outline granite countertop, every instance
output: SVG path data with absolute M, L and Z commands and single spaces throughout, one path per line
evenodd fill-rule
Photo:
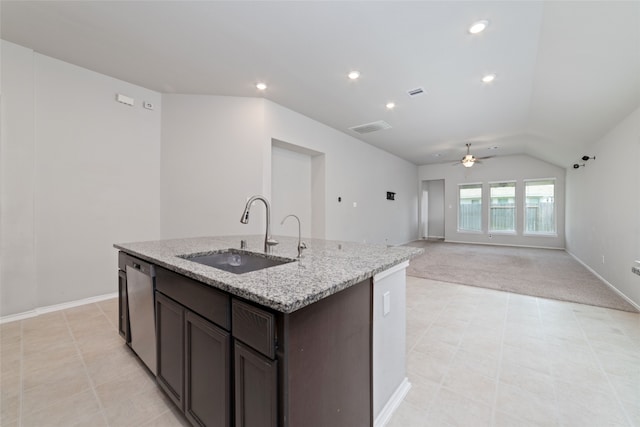
M 423 249 L 412 247 L 332 241 L 317 239 L 303 239 L 308 248 L 304 252 L 301 259 L 290 263 L 242 274 L 235 274 L 180 258 L 179 255 L 213 252 L 231 248 L 239 249 L 241 240 L 247 240 L 247 251 L 263 254 L 264 236 L 246 236 L 204 237 L 116 244 L 114 247 L 132 255 L 235 295 L 284 313 L 290 313 L 349 287 L 422 253 Z M 274 236 L 279 242 L 270 255 L 295 259 L 297 255 L 297 238 Z

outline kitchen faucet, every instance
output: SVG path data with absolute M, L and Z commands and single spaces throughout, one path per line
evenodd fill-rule
M 271 237 L 270 230 L 270 205 L 268 201 L 264 196 L 258 195 L 253 195 L 247 202 L 243 213 L 240 222 L 244 224 L 248 224 L 249 220 L 249 213 L 251 206 L 254 201 L 258 200 L 262 201 L 265 205 L 266 209 L 266 227 L 264 247 L 264 253 L 271 253 L 271 248 L 279 243 Z
M 297 245 L 298 253 L 298 258 L 300 258 L 302 254 L 303 249 L 306 249 L 307 247 L 305 243 L 301 241 L 301 222 L 298 216 L 297 216 L 293 214 L 288 214 L 290 215 L 285 216 L 281 222 L 282 226 L 287 218 L 292 217 L 296 219 L 298 223 L 298 247 Z

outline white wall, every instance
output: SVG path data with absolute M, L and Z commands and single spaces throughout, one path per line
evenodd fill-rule
M 640 107 L 586 151 L 582 153 L 576 153 L 578 158 L 584 155 L 596 156 L 596 160 L 586 161 L 587 166 L 567 171 L 567 250 L 573 254 L 626 296 L 640 306 L 640 277 L 631 273 L 631 268 L 635 260 L 640 260 L 640 168 L 635 164 L 640 157 Z
M 34 194 L 35 183 L 34 156 L 35 149 L 34 106 L 34 88 L 33 51 L 8 42 L 0 41 L 1 74 L 0 91 L 1 100 L 0 113 L 1 134 L 0 139 L 0 315 L 26 311 L 33 308 L 37 297 L 37 287 L 35 265 Z
M 565 170 L 559 167 L 525 155 L 498 157 L 486 160 L 480 165 L 476 165 L 471 168 L 465 168 L 461 166 L 453 166 L 449 163 L 419 166 L 419 177 L 420 181 L 444 179 L 445 195 L 445 241 L 498 244 L 539 247 L 564 248 L 565 194 Z M 556 178 L 555 189 L 557 232 L 557 236 L 523 236 L 523 212 L 524 188 L 523 179 L 541 179 L 543 178 Z M 504 235 L 492 233 L 491 239 L 488 233 L 488 182 L 511 181 L 516 181 L 516 210 L 517 231 L 516 235 Z M 483 233 L 462 233 L 457 231 L 457 221 L 458 185 L 465 183 L 483 183 Z
M 374 419 L 385 416 L 381 412 L 388 402 L 396 391 L 407 381 L 406 372 L 406 266 L 406 265 L 395 266 L 374 276 L 373 295 L 373 337 L 372 348 L 373 406 L 373 413 Z M 388 308 L 385 314 L 385 293 L 388 299 Z
M 325 211 L 326 239 L 378 243 L 399 244 L 418 239 L 418 196 L 417 167 L 413 164 L 367 144 L 291 110 L 265 100 L 265 119 L 266 131 L 272 138 L 324 154 L 325 182 Z M 396 192 L 396 201 L 386 201 L 386 191 Z M 338 197 L 342 197 L 342 202 L 338 202 Z M 353 207 L 354 201 L 358 207 Z
M 444 215 L 445 211 L 444 198 L 444 180 L 423 181 L 423 187 L 428 193 L 428 223 L 427 227 L 428 233 L 427 237 L 436 238 L 444 238 L 445 226 L 445 219 Z
M 3 220 L 2 237 L 8 236 L 9 240 L 2 253 L 2 301 L 0 315 L 4 316 L 60 303 L 116 292 L 117 251 L 111 246 L 117 242 L 159 239 L 160 173 L 160 131 L 161 99 L 158 93 L 47 57 L 18 46 L 3 50 L 3 91 L 11 104 L 3 109 L 3 146 L 10 155 L 2 163 L 16 161 L 15 167 L 3 169 Z M 131 107 L 115 102 L 115 93 L 123 93 L 136 99 L 136 105 Z M 31 107 L 25 99 L 16 105 L 14 95 L 19 93 L 23 95 L 31 93 Z M 155 103 L 155 111 L 142 109 L 142 100 Z M 21 68 L 22 75 L 4 71 Z
M 263 208 L 257 204 L 248 225 L 239 224 L 239 220 L 247 197 L 257 193 L 271 197 L 272 139 L 325 155 L 316 157 L 324 162 L 325 209 L 320 215 L 325 214 L 325 236 L 329 239 L 375 242 L 403 243 L 417 238 L 417 170 L 416 166 L 290 110 L 263 99 L 188 95 L 163 95 L 162 148 L 162 238 L 207 235 L 259 234 L 263 232 Z M 397 191 L 397 202 L 385 201 L 386 191 Z M 280 219 L 273 217 L 272 224 L 274 230 Z M 342 203 L 336 202 L 339 195 L 344 199 Z M 351 206 L 357 201 L 357 209 Z
M 249 224 L 241 224 L 240 220 L 247 198 L 256 194 L 270 195 L 265 189 L 263 177 L 265 172 L 263 157 L 267 151 L 270 164 L 270 139 L 264 135 L 263 100 L 254 98 L 163 94 L 161 204 L 161 238 L 171 238 L 222 235 L 259 234 L 264 232 L 264 206 L 258 201 L 252 209 Z
M 302 236 L 309 237 L 319 237 L 311 235 L 312 214 L 312 187 L 311 183 L 312 173 L 312 159 L 310 155 L 274 146 L 272 148 L 272 178 L 271 182 L 272 192 L 272 233 L 282 235 L 298 237 L 298 222 L 293 218 L 288 218 L 282 226 L 281 221 L 286 215 L 294 214 L 300 218 Z

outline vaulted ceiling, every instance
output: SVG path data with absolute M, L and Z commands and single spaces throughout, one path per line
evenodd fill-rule
M 587 153 L 583 150 L 640 105 L 640 1 L 631 1 L 307 1 L 16 1 L 2 0 L 0 13 L 2 38 L 59 59 L 160 92 L 264 97 L 417 164 L 438 163 L 462 158 L 468 141 L 475 156 L 528 154 L 566 168 Z M 387 122 L 392 128 L 363 135 L 348 128 L 380 120 Z M 485 31 L 474 36 L 468 32 L 469 25 L 480 19 L 490 22 Z M 421 87 L 426 93 L 411 98 L 406 91 Z M 482 84 L 482 75 L 496 73 L 495 81 Z M 353 70 L 360 71 L 360 79 L 350 80 L 346 75 Z M 258 80 L 269 86 L 263 93 L 254 88 Z M 384 106 L 390 101 L 396 104 L 392 111 Z

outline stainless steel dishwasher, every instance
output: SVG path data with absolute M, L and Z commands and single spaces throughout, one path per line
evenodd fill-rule
M 156 341 L 155 314 L 155 267 L 151 264 L 130 256 L 126 256 L 126 269 L 127 293 L 129 308 L 130 346 L 152 373 L 156 376 L 157 370 Z

